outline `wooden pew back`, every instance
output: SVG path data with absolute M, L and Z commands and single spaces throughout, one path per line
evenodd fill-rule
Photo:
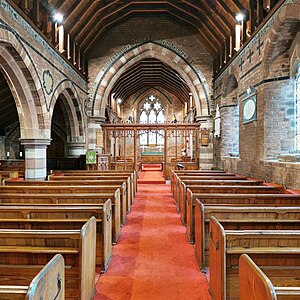
M 288 286 L 288 282 L 286 282 L 286 279 L 283 275 L 281 278 L 281 286 L 274 286 L 268 277 L 264 273 L 247 254 L 242 254 L 239 259 L 239 278 L 240 296 L 240 300 L 253 300 L 257 299 L 272 300 L 295 300 L 300 298 L 300 287 L 294 287 Z
M 85 183 L 87 181 L 81 182 L 76 181 L 68 183 L 64 182 L 48 181 L 16 181 L 16 185 L 12 184 L 14 183 L 10 181 L 8 186 L 0 186 L 0 193 L 20 193 L 27 194 L 25 193 L 45 194 L 47 193 L 52 194 L 59 193 L 76 194 L 95 193 L 93 194 L 112 193 L 117 193 L 114 198 L 120 197 L 121 224 L 125 224 L 126 220 L 127 210 L 127 202 L 126 185 L 124 182 L 121 186 L 119 185 L 101 185 L 93 184 L 89 185 Z
M 190 186 L 190 188 L 187 188 L 186 197 L 186 216 L 187 234 L 190 241 L 192 244 L 194 241 L 194 221 L 195 217 L 194 212 L 195 199 L 202 195 L 211 193 L 215 195 L 219 194 L 224 195 L 227 193 L 231 195 L 238 194 L 281 194 L 285 189 L 281 186 L 276 187 L 274 186 L 216 186 L 210 185 L 212 186 L 199 186 L 199 188 L 194 186 Z M 231 201 L 234 203 L 234 200 Z M 196 197 L 193 195 L 197 195 Z
M 112 229 L 111 202 L 108 198 L 105 203 L 94 205 L 87 205 L 83 204 L 79 205 L 64 205 L 48 204 L 34 205 L 30 204 L 24 205 L 0 205 L 0 229 L 25 229 L 50 230 L 61 229 L 59 230 L 80 229 L 91 217 L 95 217 L 97 222 L 96 233 L 96 260 L 97 266 L 101 267 L 104 272 L 107 268 L 112 256 Z
M 280 270 L 284 276 L 288 276 L 291 283 L 299 283 L 296 274 L 299 273 L 300 251 L 300 230 L 268 230 L 264 231 L 260 230 L 225 230 L 216 218 L 212 217 L 210 223 L 210 240 L 209 244 L 210 266 L 210 289 L 215 299 L 220 300 L 226 299 L 235 300 L 239 299 L 238 274 L 238 260 L 240 255 L 245 253 L 254 256 L 259 265 L 270 266 L 280 266 L 284 264 L 285 268 Z
M 103 191 L 108 191 L 111 189 L 115 189 L 120 188 L 121 194 L 121 207 L 124 208 L 125 213 L 130 211 L 131 203 L 132 201 L 131 196 L 129 191 L 128 193 L 128 182 L 124 182 L 124 180 L 120 180 L 115 180 L 78 180 L 74 180 L 52 181 L 21 181 L 5 180 L 5 185 L 8 186 L 62 186 L 66 187 L 68 186 L 72 186 L 72 190 L 74 190 L 74 186 L 97 186 L 102 187 Z M 126 220 L 126 214 L 125 217 Z
M 212 185 L 213 186 L 262 186 L 263 182 L 258 180 L 187 180 L 183 181 L 179 180 L 179 188 L 177 194 L 174 196 L 178 198 L 174 200 L 178 203 L 178 206 L 181 217 L 182 222 L 185 226 L 186 222 L 186 192 L 187 188 L 188 188 L 192 189 L 193 187 L 206 186 Z M 229 192 L 227 189 L 225 192 Z
M 65 266 L 63 256 L 58 254 L 53 257 L 31 281 L 28 286 L 4 285 L 0 286 L 0 298 L 8 300 L 31 300 L 50 299 L 65 300 Z M 22 276 L 23 272 L 20 270 L 19 274 L 16 274 L 16 276 Z
M 209 264 L 209 258 L 208 254 L 209 244 L 209 222 L 211 217 L 217 218 L 225 230 L 230 229 L 234 230 L 253 229 L 260 229 L 264 230 L 269 229 L 280 229 L 293 230 L 300 229 L 300 207 L 278 207 L 277 204 L 266 207 L 256 207 L 239 204 L 239 206 L 225 206 L 205 205 L 196 198 L 195 209 L 195 254 L 200 268 L 206 268 Z
M 65 268 L 66 280 L 65 284 L 66 290 L 66 299 L 79 299 L 83 300 L 92 298 L 95 290 L 95 270 L 96 248 L 96 220 L 93 216 L 80 230 L 20 230 L 0 229 L 0 274 L 5 274 L 5 276 L 0 276 L 0 284 L 9 281 L 14 282 L 14 274 L 19 271 L 19 265 L 27 265 L 27 266 L 20 281 L 15 281 L 16 285 L 24 285 L 23 280 L 28 283 L 28 278 L 32 278 L 32 273 L 37 271 L 37 266 L 44 265 L 48 262 L 50 256 L 58 253 L 62 254 L 65 260 L 66 270 Z

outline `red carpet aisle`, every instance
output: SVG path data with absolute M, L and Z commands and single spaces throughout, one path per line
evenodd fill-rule
M 157 299 L 161 300 L 170 299 L 198 299 L 209 300 L 208 285 L 205 276 L 199 270 L 194 255 L 193 247 L 188 243 L 184 228 L 181 223 L 170 193 L 170 185 L 140 184 L 138 188 L 138 193 L 118 243 L 113 250 L 113 258 L 106 274 L 102 275 L 97 285 L 97 294 L 93 300 L 122 299 L 129 299 L 138 300 Z
M 166 182 L 163 177 L 163 175 L 161 171 L 161 165 L 159 164 L 143 164 L 142 169 L 142 170 L 139 175 L 138 183 L 141 184 L 147 184 L 151 183 L 160 184 L 165 184 Z

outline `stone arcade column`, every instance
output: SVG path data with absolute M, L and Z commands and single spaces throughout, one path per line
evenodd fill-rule
M 105 122 L 105 118 L 101 117 L 90 117 L 88 123 L 88 132 L 87 136 L 88 140 L 88 149 L 92 149 L 96 151 L 100 154 L 102 154 L 104 149 L 103 144 L 101 148 L 97 143 L 97 132 L 100 131 L 101 131 L 101 124 Z M 104 137 L 102 136 L 102 142 Z M 102 130 L 102 135 L 103 135 L 103 131 Z
M 70 142 L 66 145 L 68 146 L 68 157 L 79 157 L 81 155 L 85 155 L 86 151 L 86 143 L 80 142 Z
M 51 139 L 20 139 L 21 144 L 24 145 L 25 157 L 25 179 L 30 180 L 45 180 L 47 175 L 46 162 L 47 161 L 46 152 L 47 146 L 50 145 Z
M 197 116 L 196 119 L 197 123 L 199 123 L 200 127 L 199 138 L 198 136 L 199 144 L 199 169 L 209 169 L 213 167 L 214 167 L 213 148 L 213 142 L 212 138 L 213 134 L 212 132 L 213 128 L 213 120 L 211 117 L 207 116 Z M 201 146 L 201 129 L 208 129 L 209 131 L 209 142 L 208 146 Z

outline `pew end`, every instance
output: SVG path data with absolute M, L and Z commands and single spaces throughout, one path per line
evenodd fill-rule
M 81 299 L 92 299 L 95 293 L 95 285 L 96 263 L 96 217 L 91 217 L 88 222 L 87 221 L 81 230 L 81 250 L 79 260 L 79 264 L 81 267 L 81 275 L 80 273 L 81 278 L 80 283 L 81 281 L 80 291 Z
M 269 279 L 253 261 L 247 254 L 242 254 L 239 259 L 239 278 L 240 296 L 240 300 L 253 300 L 257 299 L 272 300 L 277 300 L 276 293 L 274 287 Z
M 56 254 L 49 262 L 35 277 L 30 284 L 26 298 L 28 300 L 50 299 L 65 300 L 65 265 L 63 256 L 60 254 Z

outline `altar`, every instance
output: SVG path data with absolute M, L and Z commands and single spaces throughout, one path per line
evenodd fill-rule
M 159 151 L 153 152 L 155 151 L 146 151 L 141 153 L 141 162 L 144 163 L 162 163 L 163 161 L 163 152 Z

